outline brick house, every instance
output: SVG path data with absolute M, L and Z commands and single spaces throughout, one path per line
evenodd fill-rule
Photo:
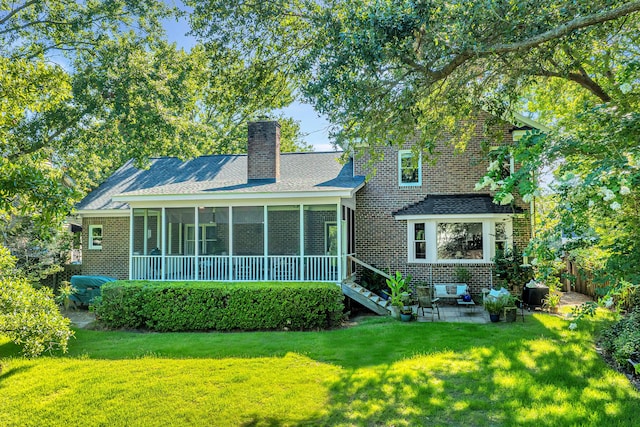
M 340 283 L 348 274 L 347 254 L 392 272 L 397 270 L 426 282 L 451 282 L 454 267 L 463 265 L 472 271 L 471 290 L 476 293 L 491 282 L 491 260 L 497 247 L 527 242 L 530 237 L 530 207 L 519 199 L 507 207 L 494 204 L 491 195 L 475 192 L 473 188 L 488 167 L 488 153 L 481 147 L 483 120 L 478 119 L 476 133 L 463 154 L 455 154 L 450 144 L 440 143 L 437 150 L 440 154 L 435 164 L 415 160 L 409 143 L 400 150 L 390 147 L 383 148 L 384 159 L 376 165 L 377 173 L 365 181 L 367 156 L 340 162 L 341 152 L 279 154 L 279 124 L 264 121 L 249 123 L 248 155 L 227 155 L 205 156 L 186 161 L 170 158 L 152 158 L 150 168 L 141 171 L 129 161 L 77 205 L 77 214 L 82 220 L 83 274 L 113 276 L 121 279 L 246 281 L 250 280 L 333 281 Z M 500 128 L 505 144 L 536 125 L 520 116 L 518 126 L 503 123 Z

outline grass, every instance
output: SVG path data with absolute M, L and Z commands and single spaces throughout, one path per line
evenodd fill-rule
M 212 425 L 219 426 L 278 426 L 283 425 L 404 426 L 425 425 L 448 426 L 582 426 L 637 425 L 636 414 L 640 404 L 640 395 L 623 376 L 607 367 L 595 352 L 592 337 L 597 322 L 583 323 L 577 331 L 568 331 L 566 321 L 551 316 L 533 315 L 524 323 L 479 325 L 443 323 L 402 323 L 374 317 L 353 328 L 316 332 L 199 333 L 145 333 L 78 330 L 67 354 L 32 360 L 20 359 L 17 347 L 0 339 L 0 426 L 98 426 Z

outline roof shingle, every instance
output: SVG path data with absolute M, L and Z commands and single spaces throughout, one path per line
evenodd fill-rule
M 247 181 L 247 155 L 222 155 L 204 156 L 185 161 L 175 158 L 165 157 L 152 159 L 149 169 L 143 170 L 136 168 L 132 161 L 127 162 L 96 189 L 91 192 L 75 207 L 79 210 L 116 209 L 128 209 L 127 203 L 111 199 L 117 195 L 133 196 L 146 195 L 179 195 L 200 194 L 204 196 L 219 193 L 271 193 L 294 192 L 321 192 L 339 190 L 355 189 L 365 181 L 363 176 L 353 176 L 353 162 L 343 164 L 339 162 L 341 152 L 309 153 L 290 153 L 280 154 L 281 172 L 279 181 Z
M 412 205 L 406 207 L 395 212 L 393 216 L 434 215 L 477 214 L 512 214 L 523 213 L 522 209 L 516 206 L 506 205 L 499 205 L 493 202 L 493 198 L 488 194 L 456 194 L 454 195 L 429 195 L 422 200 Z

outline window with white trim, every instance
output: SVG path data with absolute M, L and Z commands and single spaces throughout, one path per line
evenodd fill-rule
M 408 220 L 408 261 L 419 263 L 490 263 L 496 252 L 512 245 L 512 226 L 511 219 L 497 218 L 468 219 L 464 218 L 441 219 Z
M 504 252 L 509 246 L 509 237 L 510 233 L 508 233 L 507 226 L 507 222 L 495 222 L 495 247 L 496 253 L 499 251 Z
M 103 225 L 89 225 L 89 249 L 95 249 L 97 250 L 102 249 L 103 231 Z
M 426 244 L 425 223 L 413 223 L 414 233 L 414 238 L 413 243 L 414 255 L 416 259 L 421 260 L 426 260 L 427 251 Z
M 398 154 L 398 181 L 400 186 L 421 186 L 422 172 L 421 155 L 416 160 L 414 151 L 408 150 L 401 150 Z
M 458 260 L 462 259 L 469 260 L 483 260 L 483 222 L 437 222 L 436 235 L 437 257 L 440 260 Z
M 489 158 L 490 162 L 498 162 L 499 171 L 499 175 L 501 179 L 505 179 L 512 175 L 515 171 L 515 164 L 514 159 L 510 152 L 503 154 L 502 150 L 498 147 L 491 147 L 489 154 Z

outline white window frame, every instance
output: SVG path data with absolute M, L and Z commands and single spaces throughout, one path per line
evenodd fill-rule
M 509 176 L 513 175 L 515 172 L 515 163 L 513 153 L 511 149 L 509 149 L 508 161 L 509 163 Z M 492 160 L 492 153 L 493 153 L 500 149 L 500 147 L 496 146 L 492 146 L 491 148 L 490 146 L 489 157 L 489 162 L 493 161 Z
M 415 156 L 415 153 L 411 150 L 400 150 L 398 153 L 398 182 L 400 187 L 417 187 L 422 185 L 422 157 L 420 153 L 418 160 L 417 168 L 418 182 L 403 182 L 402 177 L 402 159 L 408 155 L 411 157 Z
M 88 236 L 88 243 L 89 249 L 94 250 L 101 250 L 102 248 L 102 240 L 104 239 L 103 230 L 103 225 L 99 224 L 95 224 L 93 225 L 89 225 Z M 99 236 L 100 235 L 99 241 L 100 239 L 100 244 L 94 244 L 94 231 L 96 230 L 100 230 Z
M 187 255 L 195 255 L 195 224 L 185 224 L 184 247 L 184 253 Z M 218 226 L 215 224 L 199 224 L 200 233 L 198 241 L 199 245 L 199 253 L 200 255 L 204 254 L 206 247 L 207 242 L 217 242 L 217 238 L 207 239 L 206 236 L 207 229 L 212 228 L 214 229 Z M 190 233 L 194 233 L 193 234 L 194 239 L 190 238 Z
M 507 247 L 513 247 L 513 226 L 511 217 L 497 216 L 488 215 L 480 217 L 476 216 L 436 217 L 417 218 L 407 219 L 407 259 L 408 263 L 426 264 L 428 263 L 451 264 L 474 264 L 491 263 L 496 254 L 495 243 L 495 224 L 498 222 L 504 222 L 507 236 Z M 483 255 L 483 259 L 437 259 L 437 225 L 444 222 L 455 223 L 482 223 Z M 415 240 L 415 224 L 422 222 L 425 226 L 426 250 L 426 259 L 416 258 L 415 247 L 415 243 L 422 240 Z

